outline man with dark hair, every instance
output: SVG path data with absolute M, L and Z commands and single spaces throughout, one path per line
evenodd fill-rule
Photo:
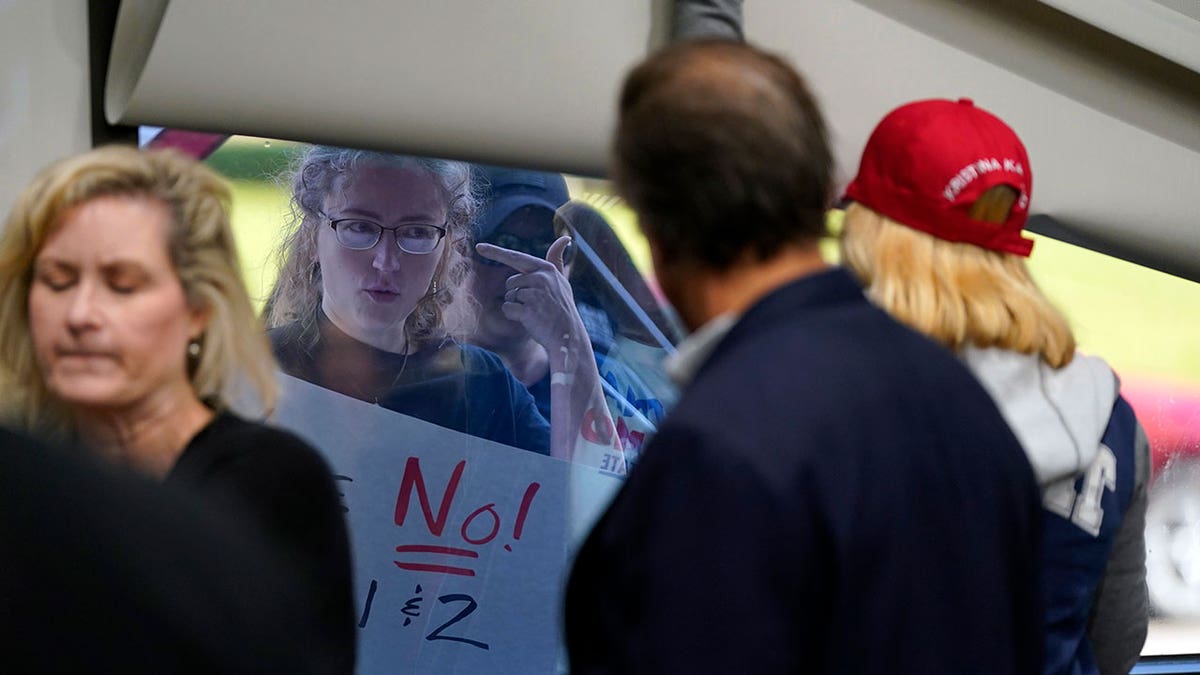
M 798 74 L 774 55 L 749 53 L 743 45 L 717 41 L 670 49 L 629 75 L 619 105 L 620 125 L 615 142 L 614 172 L 618 190 L 636 208 L 647 235 L 662 243 L 661 253 L 691 257 L 716 267 L 728 267 L 743 247 L 765 258 L 787 242 L 812 241 L 824 233 L 824 209 L 831 190 L 832 159 L 818 107 Z M 661 113 L 668 108 L 679 111 L 667 134 Z M 727 236 L 734 222 L 743 236 L 735 245 Z M 749 230 L 738 221 L 755 223 Z
M 675 46 L 651 57 L 628 76 L 620 101 L 614 174 L 650 242 L 657 279 L 693 333 L 667 367 L 686 388 L 624 487 L 581 548 L 565 599 L 567 643 L 573 673 L 1031 673 L 1040 665 L 1039 494 L 1020 446 L 985 391 L 950 353 L 871 306 L 849 273 L 824 263 L 817 248 L 831 191 L 831 156 L 820 112 L 802 80 L 783 60 L 747 45 L 700 40 Z

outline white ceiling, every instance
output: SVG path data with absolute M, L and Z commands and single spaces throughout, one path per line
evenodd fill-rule
M 152 3 L 122 3 L 121 23 L 137 26 L 136 8 L 150 8 L 137 30 L 157 34 L 141 39 L 118 32 L 113 54 L 132 49 L 110 69 L 107 108 L 110 120 L 307 140 L 595 174 L 604 173 L 617 89 L 624 71 L 664 38 L 667 0 L 538 0 L 498 3 L 487 0 L 442 0 L 437 3 L 379 3 L 363 0 L 298 5 L 290 0 L 160 2 L 160 25 Z M 976 0 L 745 0 L 747 38 L 788 56 L 810 81 L 827 112 L 843 182 L 853 169 L 868 133 L 883 114 L 904 101 L 927 97 L 970 97 L 1011 123 L 1028 145 L 1034 174 L 1033 207 L 1079 234 L 1137 261 L 1200 281 L 1200 73 L 1186 65 L 1197 44 L 1187 40 L 1158 52 L 1103 28 L 1104 16 L 1082 19 L 1044 3 L 1001 3 Z M 1092 11 L 1103 5 L 1156 5 L 1149 0 L 1090 0 Z M 1082 16 L 1075 0 L 1046 0 Z

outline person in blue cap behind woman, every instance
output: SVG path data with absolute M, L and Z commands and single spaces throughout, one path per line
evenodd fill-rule
M 574 252 L 569 236 L 555 237 L 554 218 L 556 210 L 570 200 L 565 181 L 560 174 L 481 166 L 476 169 L 484 202 L 475 223 L 476 244 L 473 271 L 469 287 L 477 308 L 475 328 L 468 341 L 498 354 L 515 376 L 528 387 L 543 415 L 551 420 L 552 447 L 588 448 L 599 468 L 623 475 L 626 469 L 624 454 L 603 389 L 591 340 L 576 305 L 566 271 Z

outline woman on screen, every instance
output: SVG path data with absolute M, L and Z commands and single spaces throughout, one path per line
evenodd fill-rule
M 528 392 L 493 353 L 459 342 L 455 337 L 466 332 L 473 317 L 462 288 L 468 275 L 469 226 L 476 206 L 468 164 L 317 145 L 305 152 L 291 178 L 293 217 L 280 246 L 281 272 L 268 302 L 267 318 L 272 345 L 285 373 L 348 396 L 465 433 L 542 454 L 550 454 L 550 429 Z
M 51 440 L 77 443 L 98 454 L 169 484 L 190 490 L 254 526 L 305 573 L 326 636 L 336 647 L 342 672 L 353 672 L 356 639 L 348 539 L 340 502 L 327 464 L 310 446 L 291 434 L 230 413 L 231 401 L 251 391 L 268 412 L 274 402 L 273 360 L 243 283 L 228 215 L 229 190 L 215 173 L 174 151 L 147 151 L 115 146 L 95 150 L 50 166 L 20 195 L 0 239 L 0 385 L 11 423 Z

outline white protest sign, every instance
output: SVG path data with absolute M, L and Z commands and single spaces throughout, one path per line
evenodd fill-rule
M 281 375 L 283 395 L 272 421 L 301 435 L 324 454 L 338 478 L 351 531 L 359 622 L 359 673 L 554 673 L 562 666 L 561 603 L 569 560 L 621 481 L 599 471 L 459 433 Z

